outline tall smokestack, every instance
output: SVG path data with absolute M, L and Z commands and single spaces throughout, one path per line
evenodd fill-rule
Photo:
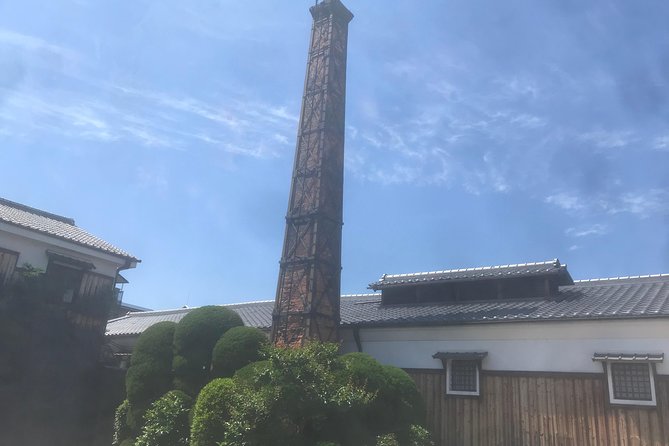
M 348 25 L 354 15 L 338 0 L 325 0 L 310 8 L 313 21 L 291 187 L 275 305 L 273 314 L 272 341 L 279 346 L 300 346 L 309 340 L 339 342 L 338 329 L 340 318 L 340 293 L 344 146 L 346 66 Z

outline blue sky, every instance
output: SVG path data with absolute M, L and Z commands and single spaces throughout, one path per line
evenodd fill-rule
M 426 1 L 400 0 L 349 2 L 347 6 L 357 15 L 350 26 L 349 50 L 342 292 L 358 293 L 382 274 L 537 261 L 560 257 L 576 279 L 669 272 L 669 2 L 657 0 L 638 2 L 593 0 Z M 0 2 L 0 196 L 74 218 L 78 225 L 133 253 L 144 261 L 127 274 L 126 301 L 156 309 L 274 298 L 310 26 L 309 1 L 153 0 L 116 1 L 74 0 Z

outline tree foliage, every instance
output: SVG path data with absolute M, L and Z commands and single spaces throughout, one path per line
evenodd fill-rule
M 152 325 L 141 334 L 134 348 L 131 360 L 131 365 L 127 372 L 125 381 L 126 389 L 126 396 L 129 402 L 126 418 L 126 425 L 133 434 L 137 435 L 143 424 L 144 413 L 151 403 L 171 389 L 173 376 L 172 371 L 173 341 L 176 323 L 167 321 Z
M 232 309 L 219 306 L 205 306 L 193 310 L 184 317 L 177 325 L 174 335 L 174 350 L 173 369 L 175 377 L 175 387 L 195 397 L 199 391 L 209 380 L 212 351 L 219 338 L 231 328 L 244 325 L 241 319 Z
M 190 429 L 189 426 L 189 414 L 192 403 L 192 399 L 184 393 L 177 390 L 172 390 L 154 402 L 146 413 L 144 425 L 140 434 L 134 442 L 134 446 L 188 446 Z
M 236 390 L 234 381 L 229 378 L 218 378 L 207 384 L 199 393 L 193 412 L 190 446 L 217 446 L 218 443 L 224 436 L 226 428 L 226 423 L 229 419 L 230 415 L 229 411 L 232 406 Z
M 139 364 L 150 361 L 156 362 L 171 367 L 173 356 L 173 345 L 174 333 L 177 326 L 176 322 L 164 321 L 155 324 L 146 329 L 139 337 L 132 352 L 131 365 Z
M 213 349 L 212 358 L 212 373 L 214 377 L 232 377 L 235 372 L 245 366 L 260 359 L 261 350 L 268 342 L 267 336 L 258 328 L 241 326 L 232 328 L 225 333 L 218 341 Z
M 337 422 L 347 410 L 367 404 L 374 397 L 371 393 L 342 380 L 343 363 L 338 359 L 338 345 L 313 343 L 301 348 L 292 349 L 272 348 L 267 351 L 267 366 L 255 369 L 256 373 L 247 373 L 244 385 L 238 386 L 237 396 L 230 411 L 231 415 L 222 444 L 226 446 L 246 445 L 255 446 L 270 444 L 284 444 L 298 446 L 311 446 L 320 442 L 337 441 L 342 429 Z
M 113 431 L 113 435 L 112 446 L 120 446 L 123 441 L 130 437 L 131 433 L 127 425 L 127 419 L 128 413 L 130 409 L 130 402 L 126 399 L 119 405 L 115 412 Z

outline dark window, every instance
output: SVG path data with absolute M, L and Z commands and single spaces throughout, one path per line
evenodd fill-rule
M 83 273 L 80 269 L 78 269 L 52 261 L 50 261 L 47 270 L 47 291 L 51 299 L 55 302 L 71 303 L 76 300 L 79 288 L 80 287 Z
M 648 363 L 614 363 L 610 364 L 613 394 L 615 400 L 627 400 L 652 401 L 651 378 Z
M 456 392 L 469 392 L 478 393 L 478 362 L 475 360 L 451 360 L 449 375 L 449 390 Z

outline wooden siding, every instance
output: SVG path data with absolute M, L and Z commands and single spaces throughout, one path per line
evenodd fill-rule
M 406 370 L 414 379 L 427 404 L 428 425 L 437 444 L 441 446 L 487 445 L 534 446 L 652 446 L 669 445 L 669 376 L 656 376 L 657 408 L 611 406 L 608 402 L 607 380 L 604 374 L 497 373 L 484 371 L 481 376 L 481 394 L 479 398 L 446 396 L 444 370 Z
M 0 248 L 0 285 L 4 285 L 11 280 L 15 270 L 18 259 L 19 254 L 18 253 Z
M 90 272 L 87 272 L 83 274 L 79 291 L 79 296 L 82 298 L 93 297 L 102 292 L 111 292 L 114 282 L 114 278 Z

